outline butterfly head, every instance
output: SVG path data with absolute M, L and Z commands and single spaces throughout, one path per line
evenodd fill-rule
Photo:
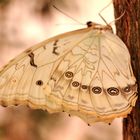
M 103 31 L 101 30 L 107 31 L 105 30 L 112 32 L 113 32 L 112 28 L 109 24 L 107 25 L 102 25 L 97 23 L 91 22 L 93 21 L 89 21 L 86 23 L 88 28 L 92 28 L 95 29 L 100 30 Z

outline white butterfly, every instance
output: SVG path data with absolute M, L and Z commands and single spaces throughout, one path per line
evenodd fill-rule
M 30 106 L 31 108 L 47 110 L 49 113 L 66 111 L 70 114 L 78 116 L 85 120 L 89 125 L 99 121 L 110 122 L 117 117 L 125 117 L 131 110 L 134 105 L 137 98 L 137 90 L 136 81 L 132 71 L 129 52 L 126 46 L 117 36 L 112 33 L 112 29 L 109 25 L 105 26 L 89 22 L 87 28 L 62 34 L 47 40 L 30 48 L 11 61 L 0 70 L 0 104 L 4 106 L 23 104 Z

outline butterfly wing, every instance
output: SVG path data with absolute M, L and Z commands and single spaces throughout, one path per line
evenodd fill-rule
M 135 78 L 133 74 L 130 62 L 130 56 L 128 51 L 124 43 L 115 35 L 109 32 L 103 32 L 100 35 L 95 31 L 92 38 L 94 39 L 91 46 L 89 50 L 87 50 L 91 53 L 87 53 L 88 57 L 87 58 L 88 63 L 85 63 L 87 67 L 84 69 L 85 73 L 78 77 L 82 78 L 79 89 L 78 104 L 78 109 L 74 111 L 75 107 L 67 111 L 71 114 L 76 114 L 85 120 L 89 124 L 100 121 L 111 122 L 114 118 L 119 117 L 125 117 L 132 109 L 135 104 L 137 97 L 137 87 Z M 71 103 L 70 101 L 66 103 Z M 66 110 L 68 108 L 66 105 Z M 91 55 L 92 52 L 92 57 Z
M 55 101 L 51 102 L 47 99 L 45 94 L 43 92 L 43 87 L 50 79 L 53 72 L 58 66 L 61 62 L 64 56 L 65 55 L 70 51 L 72 47 L 78 43 L 85 35 L 88 31 L 88 30 L 81 29 L 81 30 L 63 34 L 42 42 L 42 43 L 36 45 L 31 48 L 30 48 L 12 60 L 0 70 L 0 103 L 4 106 L 11 105 L 24 104 L 28 105 L 33 108 L 38 108 L 50 110 L 51 112 L 56 111 L 62 110 L 61 107 L 56 104 Z
M 27 50 L 22 54 L 20 55 L 1 70 L 0 77 L 0 96 L 1 104 L 5 106 L 13 104 L 26 104 L 33 108 L 37 108 L 46 109 L 50 112 L 56 112 L 65 111 L 71 114 L 76 115 L 84 119 L 86 122 L 91 124 L 97 121 L 104 121 L 108 122 L 117 117 L 124 116 L 129 113 L 136 100 L 136 92 L 137 88 L 135 83 L 136 81 L 131 68 L 129 52 L 121 40 L 115 35 L 109 32 L 105 31 L 94 30 L 90 28 L 87 28 L 55 37 Z
M 95 30 L 91 32 L 90 31 L 87 37 L 77 44 L 77 46 L 73 47 L 69 53 L 64 57 L 61 63 L 63 68 L 61 75 L 59 72 L 59 68 L 57 68 L 52 76 L 52 79 L 47 83 L 46 88 L 44 88 L 45 93 L 50 100 L 55 101 L 60 105 L 62 105 L 64 111 L 68 112 L 71 114 L 77 115 L 84 119 L 87 122 L 91 124 L 97 121 L 104 121 L 109 122 L 116 117 L 125 116 L 130 112 L 135 103 L 137 96 L 137 87 L 135 83 L 136 81 L 134 76 L 132 70 L 130 62 L 130 56 L 128 51 L 124 43 L 115 35 L 109 32 L 104 32 L 100 33 Z M 65 66 L 64 63 L 68 63 Z M 66 62 L 69 61 L 69 63 Z

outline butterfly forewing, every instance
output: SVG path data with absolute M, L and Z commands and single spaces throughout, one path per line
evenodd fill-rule
M 73 57 L 72 52 L 70 53 L 72 54 L 67 55 L 70 50 L 71 52 L 71 48 L 77 44 L 77 42 L 81 41 L 81 39 L 85 38 L 86 34 L 87 31 L 83 30 L 78 31 L 80 32 L 75 33 L 75 35 L 70 35 L 73 33 L 68 33 L 64 35 L 55 37 L 49 40 L 47 40 L 27 50 L 14 59 L 10 61 L 10 63 L 2 68 L 1 71 L 0 76 L 1 80 L 0 87 L 1 104 L 5 105 L 4 106 L 12 104 L 22 104 L 20 103 L 30 104 L 30 106 L 34 106 L 36 108 L 44 108 L 48 102 L 46 104 L 46 98 L 44 93 L 43 92 L 43 86 L 47 83 L 53 78 L 59 78 L 63 73 L 63 72 L 71 62 L 69 62 L 69 57 Z M 78 57 L 79 58 L 75 58 L 76 60 L 80 58 Z M 64 56 L 66 60 L 62 60 L 64 59 Z M 76 61 L 74 59 L 72 61 Z M 63 70 L 60 69 L 65 69 Z M 54 76 L 56 75 L 57 77 Z

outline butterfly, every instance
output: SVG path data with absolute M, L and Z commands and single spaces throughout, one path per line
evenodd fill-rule
M 121 117 L 126 117 L 130 112 L 135 104 L 137 97 L 137 88 L 136 81 L 131 66 L 130 55 L 126 46 L 117 35 L 113 34 L 112 29 L 110 25 L 102 25 L 91 22 L 87 22 L 87 28 L 80 29 L 59 35 L 44 41 L 26 50 L 0 69 L 0 103 L 2 106 L 19 105 L 26 105 L 34 109 L 41 109 L 46 110 L 51 113 L 58 112 L 66 112 L 71 115 L 77 115 L 89 124 L 93 124 L 96 122 L 111 122 L 114 118 Z

